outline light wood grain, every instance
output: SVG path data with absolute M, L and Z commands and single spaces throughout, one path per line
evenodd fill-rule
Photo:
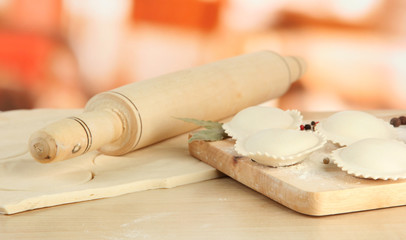
M 254 53 L 247 54 L 172 73 L 123 86 L 110 91 L 98 94 L 91 98 L 85 107 L 84 114 L 73 117 L 67 121 L 56 123 L 40 130 L 31 137 L 30 150 L 34 158 L 41 162 L 49 162 L 58 161 L 77 156 L 91 150 L 97 149 L 107 155 L 122 155 L 195 129 L 196 125 L 185 122 L 175 118 L 191 118 L 216 121 L 233 115 L 243 109 L 281 96 L 288 90 L 292 83 L 301 77 L 305 70 L 305 64 L 300 58 L 292 57 L 283 57 L 271 51 L 262 51 Z
M 338 215 L 323 217 L 311 217 L 297 213 L 281 205 L 229 178 L 223 178 L 171 189 L 146 191 L 108 199 L 98 200 L 31 211 L 10 216 L 0 215 L 0 239 L 4 240 L 27 239 L 37 240 L 60 239 L 86 239 L 90 240 L 103 239 L 117 240 L 132 239 L 200 239 L 204 240 L 211 239 L 371 239 L 406 239 L 405 207 Z

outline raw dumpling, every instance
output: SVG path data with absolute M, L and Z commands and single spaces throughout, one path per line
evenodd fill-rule
M 327 141 L 319 134 L 309 131 L 303 131 L 288 129 L 269 129 L 260 131 L 243 139 L 236 140 L 235 150 L 241 155 L 249 157 L 259 163 L 266 165 L 275 167 L 282 166 L 288 166 L 300 162 L 312 152 L 322 147 Z
M 370 138 L 368 139 L 364 139 L 350 145 L 350 146 L 333 151 L 332 156 L 333 162 L 344 171 L 352 175 L 363 178 L 367 178 L 388 180 L 389 179 L 394 180 L 406 178 L 406 144 L 397 140 Z
M 236 114 L 230 122 L 223 124 L 223 127 L 226 133 L 234 139 L 240 139 L 252 134 L 261 130 L 272 128 L 291 129 L 299 129 L 301 123 L 303 118 L 299 111 L 293 110 L 284 111 L 278 108 L 262 106 L 253 106 L 245 109 Z
M 397 139 L 397 135 L 393 126 L 383 120 L 365 112 L 359 111 L 343 111 L 334 114 L 320 122 L 317 127 L 317 131 L 324 135 L 329 140 L 342 146 L 347 146 L 362 139 L 369 138 Z

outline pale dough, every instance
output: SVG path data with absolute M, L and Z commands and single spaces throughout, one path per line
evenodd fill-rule
M 389 180 L 406 179 L 406 144 L 403 142 L 391 139 L 368 138 L 356 142 L 346 147 L 336 150 L 332 153 L 332 157 L 335 164 L 343 170 L 350 174 L 358 177 L 367 178 Z
M 22 158 L 16 161 L 12 160 L 3 162 L 0 165 L 0 190 L 16 190 L 35 191 L 60 189 L 85 183 L 92 179 L 92 172 L 88 170 L 70 166 L 62 163 L 50 164 L 45 165 L 34 161 L 27 157 L 26 159 Z
M 249 157 L 259 163 L 266 165 L 275 167 L 282 166 L 288 166 L 299 162 L 316 150 L 322 148 L 326 141 L 320 134 L 309 131 L 304 131 L 288 129 L 282 129 L 272 128 L 257 132 L 245 138 L 236 140 L 235 149 L 241 155 Z
M 303 118 L 300 112 L 296 110 L 289 110 L 285 111 L 281 109 L 273 107 L 265 106 L 254 106 L 243 109 L 239 112 L 228 122 L 223 125 L 225 132 L 234 139 L 238 140 L 253 134 L 259 131 L 272 128 L 285 129 L 299 129 L 301 123 Z
M 303 131 L 292 130 L 278 129 L 269 129 L 260 132 L 249 137 L 245 141 L 245 150 L 252 152 L 259 152 L 268 153 L 280 156 L 288 156 L 297 154 L 303 151 L 313 147 L 317 145 L 321 142 L 317 136 L 317 135 L 311 132 Z
M 23 147 L 24 146 L 27 144 L 26 141 L 24 141 L 13 139 L 11 139 L 9 140 L 3 144 L 0 145 L 0 161 L 10 158 L 22 155 L 28 152 L 28 149 Z M 1 136 L 1 138 L 6 139 L 8 138 Z
M 34 161 L 27 151 L 27 141 L 30 134 L 40 128 L 53 121 L 76 114 L 82 110 L 56 110 L 42 109 L 40 110 L 31 110 L 4 112 L 0 113 L 0 213 L 11 214 L 28 210 L 63 204 L 101 198 L 111 197 L 138 191 L 160 188 L 168 188 L 215 178 L 222 176 L 218 171 L 206 164 L 190 156 L 188 152 L 187 135 L 182 135 L 137 151 L 118 157 L 101 155 L 97 152 L 91 152 L 79 157 L 57 163 L 47 164 L 41 164 Z
M 365 112 L 352 110 L 350 111 L 344 111 L 338 112 L 330 116 L 326 119 L 321 120 L 316 129 L 329 140 L 342 146 L 347 146 L 353 143 L 366 138 L 396 139 L 397 135 L 395 129 L 388 122 L 378 118 L 371 114 Z

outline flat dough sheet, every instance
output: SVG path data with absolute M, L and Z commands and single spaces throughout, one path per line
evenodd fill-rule
M 63 110 L 38 109 L 34 110 L 21 110 L 5 112 L 0 112 L 0 214 L 12 214 L 28 210 L 88 200 L 117 196 L 133 192 L 161 188 L 171 188 L 177 186 L 211 179 L 219 177 L 221 173 L 208 165 L 190 156 L 188 151 L 187 140 L 187 135 L 182 135 L 137 151 L 121 156 L 107 156 L 94 151 L 79 157 L 57 163 L 45 164 L 37 163 L 30 155 L 28 151 L 28 140 L 31 133 L 54 121 L 80 113 L 83 110 Z

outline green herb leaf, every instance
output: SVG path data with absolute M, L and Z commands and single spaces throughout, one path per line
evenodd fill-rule
M 215 129 L 222 128 L 222 123 L 211 121 L 207 121 L 194 119 L 188 118 L 176 118 L 185 122 L 192 123 L 199 126 L 209 129 Z
M 176 118 L 185 122 L 192 123 L 201 127 L 207 128 L 206 129 L 196 132 L 195 132 L 189 140 L 189 143 L 198 140 L 211 141 L 215 141 L 222 140 L 228 137 L 228 135 L 227 135 L 222 127 L 223 124 L 218 122 L 200 120 L 188 118 Z

